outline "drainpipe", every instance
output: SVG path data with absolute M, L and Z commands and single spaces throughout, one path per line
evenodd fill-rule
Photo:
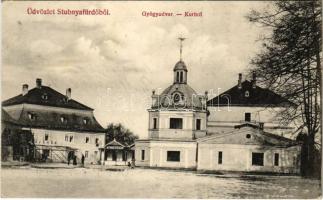
M 198 167 L 198 143 L 197 141 L 196 150 L 196 171 Z

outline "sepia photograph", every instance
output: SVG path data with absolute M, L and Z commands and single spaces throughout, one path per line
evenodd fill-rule
M 2 1 L 1 36 L 1 198 L 153 198 L 172 199 L 177 198 L 196 199 L 322 199 L 321 175 L 322 137 L 322 2 L 317 0 L 299 1 L 278 1 Z

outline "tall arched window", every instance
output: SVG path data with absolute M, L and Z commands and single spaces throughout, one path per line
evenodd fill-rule
M 180 79 L 179 72 L 177 72 L 176 75 L 176 82 L 177 82 L 181 81 L 178 79 Z
M 180 82 L 183 82 L 183 72 L 180 72 Z

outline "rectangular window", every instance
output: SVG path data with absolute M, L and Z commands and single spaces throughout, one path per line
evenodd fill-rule
M 275 166 L 279 166 L 279 153 L 275 153 L 274 156 L 274 164 Z
M 99 146 L 99 139 L 97 137 L 95 140 L 95 145 L 98 146 Z
M 145 160 L 145 150 L 141 150 L 141 160 Z
M 88 143 L 89 141 L 89 137 L 86 137 L 85 139 L 85 143 Z
M 251 120 L 251 113 L 245 113 L 245 120 L 246 122 L 250 122 Z
M 48 141 L 49 137 L 48 134 L 45 134 L 45 141 Z
M 68 137 L 69 139 L 68 135 L 65 135 L 65 141 L 69 142 L 67 141 L 69 141 Z
M 219 151 L 218 154 L 218 164 L 222 164 L 222 151 Z
M 180 151 L 167 151 L 167 161 L 178 162 L 180 162 Z
M 170 118 L 170 129 L 182 129 L 182 120 L 183 122 L 182 118 Z
M 72 142 L 73 140 L 73 136 L 70 136 L 69 141 Z
M 252 153 L 252 165 L 259 166 L 264 166 L 264 153 Z
M 85 158 L 88 158 L 88 151 L 85 151 Z
M 201 130 L 201 119 L 196 119 L 196 130 Z
M 157 129 L 157 118 L 153 118 L 153 129 Z

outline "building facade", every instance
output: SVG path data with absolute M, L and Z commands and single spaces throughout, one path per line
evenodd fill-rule
M 114 139 L 106 144 L 103 148 L 100 148 L 101 154 L 104 155 L 101 159 L 102 159 L 102 164 L 106 165 L 115 166 L 123 166 L 131 164 L 132 161 L 133 163 L 134 157 L 134 144 L 129 145 L 119 142 L 118 141 Z
M 136 140 L 135 149 L 136 165 L 139 166 L 160 167 L 167 168 L 196 168 L 196 139 L 202 137 L 206 136 L 207 114 L 206 108 L 207 94 L 199 95 L 187 84 L 187 75 L 188 71 L 184 62 L 181 59 L 175 66 L 173 70 L 174 76 L 173 84 L 168 87 L 160 94 L 156 94 L 154 90 L 152 93 L 152 107 L 148 110 L 149 114 L 149 135 L 147 140 Z
M 291 137 L 291 133 L 295 131 L 295 126 L 284 124 L 277 118 L 277 113 L 286 109 L 292 106 L 294 106 L 293 103 L 268 89 L 264 89 L 256 85 L 256 74 L 254 73 L 251 81 L 248 80 L 242 81 L 242 74 L 239 73 L 238 84 L 215 97 L 210 99 L 207 103 L 210 114 L 208 118 L 208 132 L 211 134 L 218 134 L 233 131 L 235 126 L 239 125 L 246 122 L 255 124 L 263 127 L 265 131 L 287 137 Z
M 301 144 L 295 141 L 263 131 L 258 126 L 247 126 L 250 124 L 244 124 L 239 128 L 235 129 L 234 131 L 212 135 L 208 137 L 202 138 L 197 141 L 198 145 L 198 158 L 197 171 L 214 171 L 218 172 L 225 171 L 254 172 L 292 174 L 300 174 L 300 168 Z
M 242 83 L 242 75 L 239 74 L 238 85 L 208 101 L 208 94 L 198 95 L 187 83 L 187 67 L 181 58 L 176 64 L 173 70 L 174 74 L 174 82 L 160 94 L 152 93 L 152 106 L 148 111 L 149 115 L 148 128 L 148 139 L 135 140 L 135 150 L 136 166 L 151 167 L 191 169 L 201 171 L 215 172 L 222 171 L 257 172 L 274 173 L 300 173 L 300 161 L 301 145 L 295 141 L 281 136 L 290 134 L 295 128 L 280 123 L 275 112 L 283 109 L 287 109 L 294 104 L 271 91 L 257 86 L 255 74 L 251 82 L 246 80 Z
M 18 121 L 14 120 L 7 112 L 2 109 L 1 118 L 1 161 L 14 161 L 12 160 L 21 161 L 32 161 L 35 149 L 34 140 L 31 132 L 27 130 L 22 130 L 20 125 Z
M 50 87 L 42 85 L 42 79 L 37 79 L 35 88 L 28 90 L 28 85 L 24 84 L 21 94 L 11 98 L 2 102 L 2 107 L 8 114 L 12 118 L 17 121 L 22 130 L 29 131 L 32 133 L 35 147 L 34 157 L 36 161 L 61 162 L 66 162 L 70 156 L 76 156 L 78 160 L 84 155 L 86 163 L 91 163 L 95 164 L 100 162 L 101 156 L 99 149 L 104 146 L 105 140 L 105 132 L 101 125 L 96 120 L 93 113 L 93 109 L 76 101 L 71 98 L 71 88 L 66 89 L 66 96 L 60 93 Z

